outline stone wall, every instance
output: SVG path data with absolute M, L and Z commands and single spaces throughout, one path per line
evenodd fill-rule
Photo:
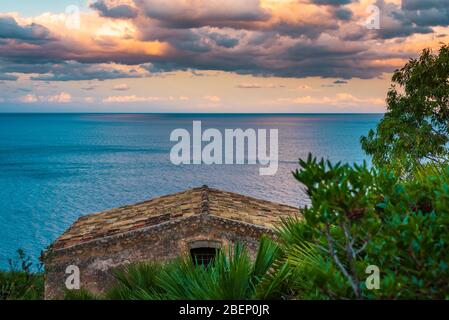
M 231 243 L 240 242 L 245 243 L 249 250 L 250 254 L 254 257 L 257 251 L 259 239 L 264 234 L 272 234 L 271 230 L 254 225 L 210 215 L 198 215 L 167 222 L 141 229 L 97 240 L 58 250 L 50 250 L 45 254 L 44 259 L 46 269 L 45 292 L 46 299 L 53 299 L 62 298 L 64 294 L 65 282 L 68 275 L 64 272 L 69 265 L 76 265 L 80 270 L 80 278 L 81 286 L 95 293 L 101 293 L 113 284 L 112 270 L 125 264 L 143 261 L 165 261 L 173 259 L 189 251 L 193 243 L 200 241 L 211 241 L 226 246 Z

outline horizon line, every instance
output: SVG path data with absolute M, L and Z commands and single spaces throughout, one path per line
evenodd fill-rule
M 270 112 L 51 112 L 41 111 L 39 112 L 0 112 L 0 115 L 17 114 L 139 114 L 146 115 L 144 114 L 159 115 L 350 115 L 348 114 L 354 115 L 358 114 L 363 115 L 382 115 L 386 112 L 300 112 L 296 113 Z

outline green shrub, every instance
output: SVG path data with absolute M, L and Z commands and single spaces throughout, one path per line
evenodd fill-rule
M 389 298 L 393 299 L 418 298 L 449 298 L 449 231 L 449 167 L 440 168 L 429 165 L 418 171 L 405 181 L 386 170 L 370 169 L 366 166 L 333 165 L 328 162 L 318 161 L 310 156 L 306 161 L 300 161 L 301 169 L 294 173 L 295 177 L 306 186 L 312 204 L 303 210 L 304 221 L 286 221 L 279 232 L 281 241 L 292 249 L 288 258 L 298 266 L 305 257 L 301 252 L 301 243 L 309 243 L 320 257 L 309 270 L 310 291 L 299 293 L 301 297 L 336 298 Z M 379 290 L 367 290 L 365 283 L 367 277 L 366 268 L 370 265 L 379 266 L 381 274 Z M 295 260 L 294 255 L 300 256 Z
M 37 300 L 43 298 L 44 286 L 44 281 L 42 273 L 38 272 L 36 273 L 32 271 L 33 264 L 30 258 L 25 254 L 23 250 L 19 249 L 17 258 L 13 260 L 9 260 L 9 271 L 0 271 L 0 300 Z M 38 266 L 38 270 L 40 270 L 40 266 Z

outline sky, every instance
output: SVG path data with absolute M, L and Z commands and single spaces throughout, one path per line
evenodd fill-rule
M 391 82 L 392 73 L 425 48 L 436 49 L 449 40 L 449 0 L 169 0 L 0 0 L 0 112 L 261 112 L 311 113 L 330 112 L 384 112 L 386 94 Z

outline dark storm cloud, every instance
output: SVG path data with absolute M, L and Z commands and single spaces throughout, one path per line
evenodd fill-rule
M 329 20 L 330 21 L 323 21 L 319 23 L 295 23 L 279 22 L 270 27 L 269 31 L 273 31 L 278 34 L 286 36 L 289 36 L 293 38 L 297 38 L 305 36 L 311 39 L 315 39 L 319 37 L 322 33 L 331 30 L 337 30 L 338 26 L 337 22 Z
M 340 20 L 349 21 L 351 20 L 353 16 L 353 12 L 349 9 L 345 8 L 336 8 L 334 12 L 335 17 Z
M 148 68 L 149 72 L 168 72 L 176 70 L 214 70 L 229 71 L 245 75 L 291 77 L 301 78 L 314 76 L 321 77 L 330 77 L 348 79 L 355 77 L 367 79 L 380 76 L 384 72 L 391 72 L 393 68 L 389 66 L 380 66 L 372 62 L 376 59 L 403 58 L 407 55 L 376 53 L 371 52 L 362 46 L 356 46 L 344 49 L 329 45 L 307 43 L 298 43 L 278 53 L 264 53 L 257 50 L 249 50 L 236 52 L 231 55 L 224 53 L 214 52 L 199 56 L 194 54 L 179 56 L 174 56 L 169 59 L 164 58 L 154 59 Z
M 0 80 L 5 81 L 15 81 L 19 78 L 17 76 L 9 74 L 0 73 Z
M 410 36 L 414 34 L 426 34 L 433 33 L 433 30 L 429 27 L 422 27 L 404 24 L 397 27 L 395 27 L 381 28 L 378 32 L 379 36 L 383 39 L 402 38 L 404 38 Z
M 35 74 L 44 74 L 49 72 L 55 64 L 55 61 L 49 62 L 41 61 L 41 63 L 32 61 L 28 61 L 24 60 L 23 62 L 17 59 L 2 59 L 0 62 L 0 72 L 5 73 L 12 73 Z
M 36 63 L 38 64 L 12 62 L 7 60 L 0 60 L 0 80 L 16 80 L 17 77 L 8 73 L 39 74 L 36 76 L 31 76 L 31 80 L 50 81 L 66 81 L 89 80 L 102 80 L 126 78 L 139 78 L 147 75 L 130 67 L 123 70 L 115 68 L 107 64 L 85 64 L 73 61 L 62 62 Z
M 103 0 L 99 0 L 89 6 L 98 11 L 101 16 L 105 17 L 116 18 L 131 19 L 137 17 L 138 12 L 137 9 L 125 4 L 114 6 L 110 6 Z
M 0 57 L 4 55 L 4 61 L 0 60 L 0 73 L 19 73 L 32 74 L 32 80 L 50 81 L 99 80 L 126 78 L 136 78 L 166 72 L 200 70 L 218 70 L 251 75 L 289 77 L 301 78 L 310 76 L 348 78 L 354 77 L 367 78 L 377 77 L 386 71 L 391 71 L 392 67 L 375 65 L 371 61 L 375 59 L 388 58 L 388 54 L 370 55 L 370 48 L 360 44 L 356 46 L 342 46 L 318 44 L 314 41 L 298 40 L 281 40 L 276 32 L 252 31 L 240 31 L 241 39 L 223 33 L 177 29 L 168 32 L 164 29 L 155 29 L 156 33 L 149 33 L 154 37 L 163 38 L 172 45 L 173 49 L 160 56 L 134 56 L 123 53 L 92 55 L 87 57 L 81 51 L 78 57 L 76 49 L 70 52 L 70 59 L 65 56 L 66 52 L 59 47 L 52 50 L 38 49 L 34 51 L 0 51 Z M 110 67 L 106 61 L 129 64 L 129 68 L 122 70 Z M 149 72 L 133 70 L 132 65 L 138 65 Z
M 211 50 L 211 45 L 205 42 L 205 37 L 208 37 L 206 32 L 197 31 L 200 29 L 169 29 L 158 26 L 155 26 L 151 24 L 139 25 L 140 33 L 140 38 L 145 41 L 160 41 L 169 43 L 176 49 L 181 51 L 196 52 L 198 53 L 203 52 L 207 52 Z
M 405 10 L 423 10 L 437 8 L 448 8 L 449 6 L 449 0 L 402 0 L 402 9 Z
M 378 77 L 384 72 L 392 72 L 396 67 L 379 61 L 410 58 L 411 53 L 393 54 L 381 46 L 373 46 L 374 41 L 386 43 L 385 39 L 405 38 L 417 33 L 433 33 L 433 26 L 447 24 L 445 6 L 431 0 L 426 5 L 412 0 L 405 2 L 403 7 L 381 0 L 375 1 L 381 12 L 381 30 L 369 30 L 358 24 L 349 4 L 356 1 L 309 0 L 316 5 L 301 12 L 301 5 L 306 2 L 291 3 L 281 10 L 262 8 L 259 0 L 236 1 L 232 0 L 137 0 L 124 2 L 105 0 L 99 0 L 91 5 L 102 17 L 117 18 L 128 18 L 129 29 L 137 30 L 135 36 L 103 36 L 83 31 L 83 35 L 53 40 L 49 30 L 37 24 L 20 24 L 12 17 L 0 16 L 0 78 L 16 78 L 15 73 L 32 74 L 32 79 L 45 81 L 98 80 L 141 77 L 166 72 L 204 70 L 219 70 L 251 75 L 289 77 L 333 77 L 341 79 Z M 156 42 L 164 47 L 154 54 L 146 51 Z M 109 63 L 128 65 L 120 68 Z
M 318 5 L 332 5 L 336 6 L 349 4 L 355 1 L 353 0 L 312 0 L 311 2 Z
M 26 42 L 39 42 L 51 40 L 50 31 L 46 28 L 40 25 L 36 24 L 31 24 L 24 26 L 20 26 L 13 17 L 7 16 L 0 16 L 0 38 L 18 40 Z
M 210 39 L 214 40 L 215 43 L 219 46 L 227 48 L 232 48 L 238 45 L 239 41 L 238 39 L 225 35 L 217 33 L 212 33 L 208 35 Z
M 267 20 L 270 16 L 269 12 L 261 8 L 259 0 L 233 1 L 235 0 L 201 0 L 195 1 L 195 7 L 191 6 L 194 4 L 181 0 L 134 0 L 135 4 L 140 8 L 147 17 L 156 20 L 163 26 L 169 28 L 179 28 L 181 29 L 196 28 L 204 26 L 231 27 L 235 27 L 241 24 Z
M 339 59 L 354 56 L 362 53 L 366 51 L 365 47 L 359 46 L 348 47 L 342 48 L 333 48 L 332 46 L 320 45 L 311 45 L 308 43 L 298 43 L 287 50 L 286 58 L 294 60 L 300 60 L 314 58 L 325 59 L 329 59 L 334 58 Z
M 173 33 L 179 35 L 178 30 L 196 30 L 207 27 L 225 28 L 267 32 L 273 35 L 279 34 L 296 38 L 304 36 L 314 39 L 324 32 L 338 29 L 338 23 L 329 19 L 298 19 L 294 21 L 287 21 L 274 17 L 275 12 L 262 8 L 259 0 L 236 1 L 232 0 L 200 0 L 194 1 L 172 0 L 168 2 L 164 0 L 134 0 L 135 5 L 153 22 L 150 28 L 144 24 L 138 27 L 143 34 L 147 34 L 146 39 L 165 40 L 168 34 Z M 339 15 L 342 19 L 350 19 L 351 14 L 350 10 L 341 8 Z M 226 42 L 224 46 L 230 45 L 236 41 Z M 174 41 L 173 46 L 178 46 Z M 273 18 L 272 22 L 268 21 Z
M 127 78 L 140 78 L 144 75 L 133 69 L 123 70 L 113 68 L 107 65 L 89 64 L 84 64 L 73 61 L 51 65 L 48 74 L 32 77 L 31 80 L 52 81 L 69 81 L 92 80 L 105 80 Z
M 412 13 L 402 10 L 400 6 L 392 3 L 387 3 L 383 0 L 377 0 L 375 4 L 380 10 L 380 28 L 378 31 L 378 36 L 383 39 L 402 38 L 410 36 L 414 34 L 426 34 L 433 33 L 433 29 L 426 25 L 419 25 L 414 21 Z
M 447 26 L 449 23 L 449 0 L 437 0 L 439 1 L 431 0 L 422 1 L 410 0 L 404 0 L 402 3 L 402 8 L 405 16 L 411 21 L 419 26 L 425 26 L 429 27 L 434 26 Z
M 391 3 L 387 3 L 383 0 L 378 0 L 375 5 L 380 8 L 381 18 L 381 27 L 378 33 L 381 38 L 385 39 L 398 38 L 402 38 L 410 36 L 414 34 L 427 34 L 435 32 L 431 27 L 440 26 L 449 26 L 449 0 L 403 0 L 401 6 Z
M 420 26 L 444 26 L 448 25 L 449 21 L 449 9 L 443 9 L 445 10 L 437 9 L 431 9 L 424 12 L 415 12 L 409 13 L 409 18 L 415 23 Z

